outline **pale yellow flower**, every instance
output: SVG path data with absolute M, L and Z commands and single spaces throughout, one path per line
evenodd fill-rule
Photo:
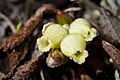
M 88 51 L 84 50 L 85 51 L 72 55 L 71 59 L 72 57 L 73 61 L 79 64 L 81 64 L 85 62 L 85 58 L 89 57 L 88 56 Z
M 91 27 L 91 26 L 87 20 L 82 18 L 77 18 L 79 19 L 74 20 L 70 25 L 69 33 L 78 33 L 84 37 L 86 41 L 90 41 L 95 37 L 97 32 L 96 29 L 92 28 Z
M 37 39 L 37 42 L 39 50 L 43 51 L 41 52 L 46 52 L 50 50 L 52 44 L 50 40 L 43 36 L 42 37 Z
M 83 37 L 79 34 L 75 33 L 71 34 L 70 34 L 63 39 L 61 43 L 61 50 L 63 54 L 71 59 L 73 59 L 73 61 L 79 64 L 81 64 L 85 62 L 85 58 L 88 57 L 88 52 L 85 50 L 86 46 L 86 42 Z
M 43 36 L 44 36 L 51 41 L 52 45 L 51 48 L 59 48 L 60 47 L 60 43 L 64 37 L 68 35 L 68 31 L 60 25 L 58 24 L 50 24 L 44 31 Z
M 86 43 L 84 39 L 81 35 L 77 34 L 69 34 L 69 35 L 65 37 L 62 41 L 60 47 L 61 45 L 61 49 L 62 53 L 68 57 L 70 57 L 78 52 L 83 52 L 86 47 Z

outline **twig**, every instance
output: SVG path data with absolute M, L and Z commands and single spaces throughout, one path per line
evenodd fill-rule
M 34 30 L 35 29 L 36 29 L 38 24 L 39 24 L 42 19 L 43 14 L 46 12 L 51 10 L 52 11 L 56 12 L 56 8 L 52 5 L 48 4 L 46 4 L 44 5 L 36 11 L 35 15 L 29 19 L 23 29 L 20 30 L 22 31 L 20 31 L 14 35 L 10 37 L 6 40 L 7 41 L 3 43 L 0 47 L 0 49 L 1 49 L 5 52 L 7 52 L 8 49 L 13 49 L 13 48 L 21 43 L 31 35 Z
M 3 49 L 3 51 L 8 51 L 6 50 L 11 49 L 11 44 L 13 49 L 14 48 L 13 50 L 17 48 L 20 48 L 18 47 L 21 45 L 20 43 L 24 44 L 23 41 L 29 37 L 37 26 L 42 17 L 45 12 L 51 10 L 55 12 L 56 12 L 56 8 L 52 5 L 50 5 L 48 4 L 43 6 L 39 9 L 38 10 L 32 18 L 30 18 L 23 29 L 14 35 L 9 38 L 6 42 L 2 44 L 1 49 Z M 7 80 L 11 78 L 14 80 L 19 80 L 23 79 L 22 80 L 26 79 L 33 73 L 37 66 L 39 61 L 40 61 L 42 55 L 41 53 L 41 57 L 39 54 L 39 57 L 36 58 L 23 65 L 19 67 L 16 65 L 15 66 L 8 74 L 8 75 L 5 76 L 4 79 Z M 18 46 L 16 47 L 14 46 L 18 45 L 20 45 Z M 19 53 L 15 53 L 16 55 Z M 15 61 L 18 62 L 19 64 L 19 61 Z
M 76 11 L 78 11 L 82 9 L 79 7 L 71 7 L 66 9 L 65 8 L 64 12 Z
M 19 63 L 19 60 L 18 63 L 11 68 L 11 70 L 7 73 L 8 74 L 4 76 L 3 79 L 3 80 L 7 80 L 13 76 Z
M 2 13 L 0 11 L 0 18 L 1 18 L 5 20 L 12 31 L 14 33 L 16 33 L 16 30 L 14 25 L 9 18 Z
M 102 41 L 102 45 L 104 49 L 109 55 L 112 59 L 113 61 L 114 66 L 120 71 L 120 51 L 111 44 L 105 41 Z
M 23 65 L 21 65 L 21 66 L 17 68 L 17 70 L 12 78 L 14 80 L 24 80 L 28 79 L 33 72 L 34 72 L 42 57 L 44 53 L 40 53 L 40 55 L 36 58 Z
M 2 78 L 6 75 L 4 73 L 0 72 L 0 80 L 2 80 Z
M 72 80 L 76 80 L 75 77 L 75 72 L 71 67 L 70 70 L 72 76 Z
M 44 53 L 41 53 L 37 57 L 32 60 L 28 61 L 27 63 L 18 67 L 17 69 L 13 68 L 14 71 L 16 71 L 16 72 L 13 72 L 12 69 L 11 72 L 10 71 L 9 74 L 4 77 L 4 80 L 9 80 L 10 79 L 10 80 L 12 79 L 12 80 L 27 80 L 30 77 L 30 75 L 32 75 L 33 72 L 36 70 L 36 68 L 38 65 L 43 55 L 44 55 Z M 13 75 L 13 73 L 15 74 Z M 15 66 L 16 67 L 16 66 Z M 12 73 L 12 74 L 11 73 Z
M 107 2 L 112 9 L 116 11 L 118 8 L 118 7 L 114 0 L 107 0 Z
M 41 79 L 44 80 L 45 80 L 43 71 L 42 70 L 40 71 Z

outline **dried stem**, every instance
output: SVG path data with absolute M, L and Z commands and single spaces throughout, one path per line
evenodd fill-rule
M 102 44 L 104 49 L 109 55 L 112 59 L 113 61 L 114 66 L 120 71 L 120 50 L 119 50 L 116 48 L 111 44 L 105 41 L 102 41 Z
M 0 18 L 3 18 L 5 20 L 12 31 L 14 33 L 16 33 L 16 30 L 14 25 L 9 18 L 2 13 L 0 11 Z
M 32 74 L 36 69 L 36 68 L 38 65 L 44 53 L 41 53 L 37 56 L 39 57 L 34 58 L 34 59 L 29 61 L 25 64 L 18 67 L 17 69 L 13 68 L 14 69 L 10 71 L 12 72 L 7 73 L 9 74 L 5 76 L 4 79 L 5 80 L 11 79 L 14 80 L 25 80 L 29 78 L 31 76 L 29 75 L 33 75 Z M 15 65 L 15 67 L 16 67 L 16 66 Z M 13 70 L 14 70 L 14 71 L 13 72 Z M 14 72 L 15 71 L 17 72 Z M 14 74 L 14 75 L 13 76 L 13 74 Z
M 6 75 L 4 73 L 0 72 L 0 80 L 2 80 L 2 78 Z
M 29 37 L 40 22 L 44 13 L 51 10 L 52 11 L 56 12 L 56 8 L 52 5 L 48 4 L 43 5 L 41 8 L 38 9 L 34 16 L 29 19 L 24 27 L 21 31 L 14 35 L 8 38 L 0 47 L 1 50 L 2 48 L 5 53 L 8 49 L 12 49 L 17 45 L 18 45 L 24 41 L 25 39 Z
M 30 76 L 35 70 L 42 57 L 44 53 L 40 53 L 40 55 L 36 58 L 21 66 L 17 68 L 17 70 L 12 78 L 14 80 L 25 80 L 29 78 Z

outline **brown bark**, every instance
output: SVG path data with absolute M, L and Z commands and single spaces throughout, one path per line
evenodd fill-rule
M 12 72 L 7 73 L 9 74 L 5 76 L 4 79 L 5 80 L 9 80 L 7 79 L 14 80 L 26 80 L 31 76 L 29 75 L 33 75 L 32 74 L 36 69 L 36 68 L 38 65 L 44 53 L 40 53 L 38 57 L 34 58 L 34 59 L 29 61 L 23 65 L 19 66 L 17 69 L 13 68 L 14 69 L 10 71 Z M 14 71 L 15 71 L 15 72 L 14 73 Z
M 114 66 L 120 71 L 120 50 L 119 50 L 111 44 L 105 41 L 102 41 L 102 44 L 104 49 L 112 59 L 113 61 Z
M 1 49 L 5 52 L 7 52 L 8 49 L 12 49 L 16 46 L 23 42 L 25 39 L 29 37 L 40 22 L 44 13 L 51 10 L 52 11 L 56 12 L 56 8 L 52 5 L 48 4 L 46 4 L 44 5 L 36 11 L 35 15 L 29 19 L 24 27 L 21 31 L 16 34 L 14 34 L 14 35 L 9 37 L 2 45 L 1 43 L 0 49 Z

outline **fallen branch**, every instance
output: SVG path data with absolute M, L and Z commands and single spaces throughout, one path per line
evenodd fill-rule
M 46 4 L 42 6 L 42 7 L 38 9 L 34 16 L 29 19 L 24 27 L 21 31 L 10 37 L 2 44 L 1 43 L 0 49 L 1 49 L 5 52 L 7 52 L 8 49 L 12 49 L 16 46 L 23 42 L 25 39 L 29 37 L 40 22 L 44 13 L 51 10 L 52 11 L 56 12 L 57 11 L 55 7 L 54 6 L 49 4 Z
M 116 48 L 111 44 L 105 41 L 102 41 L 102 45 L 104 49 L 109 55 L 111 57 L 113 61 L 114 66 L 120 71 L 120 50 L 119 50 Z
M 29 61 L 25 64 L 18 67 L 17 69 L 13 68 L 13 70 L 12 70 L 8 73 L 9 74 L 5 76 L 4 79 L 5 80 L 11 79 L 9 80 L 13 79 L 11 80 L 25 80 L 29 78 L 36 69 L 36 68 L 40 62 L 41 59 L 44 53 L 40 53 L 38 57 L 34 58 L 34 59 Z M 16 66 L 15 65 L 15 67 L 16 67 Z M 15 71 L 17 72 L 14 72 Z M 13 76 L 13 74 L 14 74 L 14 75 Z

